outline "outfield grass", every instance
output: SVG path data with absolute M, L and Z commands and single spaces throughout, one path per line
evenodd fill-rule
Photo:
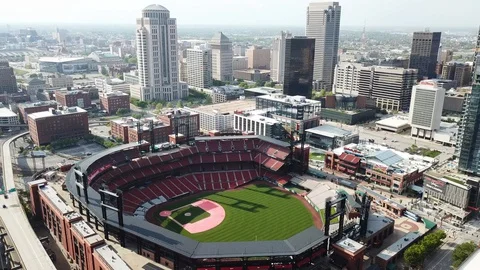
M 316 153 L 310 153 L 309 158 L 309 159 L 319 161 L 324 161 L 325 157 L 325 155 L 324 154 Z
M 191 206 L 184 207 L 180 209 L 173 211 L 171 217 L 173 218 L 180 223 L 184 225 L 188 223 L 193 223 L 197 221 L 201 220 L 210 216 L 210 214 L 202 209 L 198 207 L 193 206 L 189 205 Z M 162 226 L 166 226 L 167 220 L 165 220 L 162 224 Z M 188 213 L 191 215 L 186 215 Z
M 159 207 L 153 214 L 159 224 L 168 229 L 202 242 L 260 241 L 269 240 L 281 240 L 286 239 L 314 225 L 313 218 L 310 212 L 299 199 L 295 198 L 292 194 L 286 193 L 266 185 L 260 184 L 255 185 L 250 185 L 242 189 L 224 191 L 212 194 L 195 195 L 185 200 L 175 203 L 163 208 Z M 160 216 L 159 213 L 164 210 L 172 210 L 197 201 L 202 198 L 214 201 L 218 203 L 224 207 L 226 214 L 225 220 L 218 226 L 208 231 L 195 234 L 190 234 L 172 220 Z
M 14 69 L 14 74 L 17 76 L 22 76 L 30 72 L 19 69 Z

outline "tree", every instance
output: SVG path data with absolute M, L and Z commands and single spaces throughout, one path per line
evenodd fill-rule
M 248 89 L 250 87 L 248 83 L 246 82 L 241 82 L 239 85 L 239 87 L 246 89 Z
M 183 104 L 181 100 L 179 100 L 176 105 L 176 108 L 183 108 Z
M 129 112 L 129 110 L 124 108 L 121 108 L 117 110 L 116 115 L 119 116 L 123 116 Z
M 261 87 L 265 86 L 265 82 L 259 81 L 258 80 L 255 84 L 255 87 Z
M 242 79 L 236 79 L 237 82 L 240 83 L 244 82 L 244 80 Z
M 137 62 L 137 58 L 133 56 L 129 57 L 127 60 L 128 64 L 135 64 L 136 66 Z
M 132 114 L 132 117 L 137 119 L 141 119 L 142 118 L 142 114 L 140 113 L 136 113 Z
M 171 102 L 168 102 L 166 105 L 167 108 L 172 108 L 173 106 Z
M 155 110 L 156 109 L 157 111 L 161 111 L 163 109 L 163 105 L 160 103 L 156 104 Z
M 212 81 L 213 86 L 224 86 L 225 84 L 225 83 L 219 80 L 217 80 L 213 79 L 213 83 Z
M 123 80 L 123 73 L 119 73 L 117 76 L 117 78 Z
M 407 264 L 413 267 L 416 267 L 422 265 L 425 258 L 425 251 L 423 246 L 419 244 L 415 244 L 407 248 L 407 249 L 404 254 L 404 259 Z
M 35 73 L 31 74 L 30 73 L 29 78 L 38 78 L 38 75 Z
M 455 269 L 456 268 L 461 265 L 463 261 L 469 257 L 477 248 L 474 242 L 470 241 L 471 242 L 466 242 L 459 245 L 454 249 L 452 257 L 453 261 L 452 265 Z
M 108 76 L 109 74 L 107 70 L 103 65 L 101 68 L 101 74 L 105 76 Z
M 211 104 L 213 103 L 212 97 L 209 95 L 208 95 L 205 100 L 205 104 L 208 104 L 206 105 Z

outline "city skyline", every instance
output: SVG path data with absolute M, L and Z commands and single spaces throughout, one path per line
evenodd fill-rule
M 118 5 L 112 10 L 112 1 L 102 1 L 84 0 L 82 6 L 77 6 L 73 9 L 67 2 L 56 0 L 48 1 L 49 5 L 39 2 L 28 0 L 29 9 L 25 9 L 20 13 L 13 11 L 19 8 L 17 1 L 2 3 L 2 10 L 0 10 L 0 24 L 28 24 L 32 23 L 49 24 L 77 23 L 82 24 L 131 24 L 131 20 L 139 16 L 139 10 L 150 4 L 159 4 L 168 7 L 171 12 L 177 15 L 179 25 L 285 25 L 298 26 L 305 25 L 306 17 L 305 7 L 311 2 L 326 2 L 322 1 L 300 0 L 296 1 L 284 0 L 265 0 L 260 3 L 252 0 L 245 0 L 240 2 L 235 0 L 226 0 L 231 4 L 223 5 L 217 5 L 219 0 L 205 0 L 201 2 L 190 0 L 179 1 L 169 0 L 158 1 L 140 0 L 128 5 Z M 419 27 L 417 29 L 447 27 L 451 28 L 474 27 L 479 24 L 475 16 L 475 10 L 480 9 L 480 2 L 473 0 L 464 0 L 461 6 L 470 7 L 460 12 L 450 13 L 448 22 L 441 16 L 437 16 L 439 10 L 449 10 L 451 2 L 447 0 L 436 1 L 432 0 L 421 1 L 409 0 L 402 1 L 402 5 L 398 5 L 398 1 L 392 0 L 378 1 L 368 0 L 364 1 L 345 0 L 338 1 L 343 8 L 341 26 L 363 26 L 365 23 L 367 27 Z M 48 16 L 52 6 L 61 11 L 53 16 Z M 381 10 L 384 12 L 374 12 L 374 10 Z M 424 10 L 432 10 L 429 14 Z

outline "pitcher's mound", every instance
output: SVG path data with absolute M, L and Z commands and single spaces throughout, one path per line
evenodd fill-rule
M 163 217 L 167 217 L 171 215 L 171 211 L 162 211 L 161 213 L 160 211 L 160 216 Z

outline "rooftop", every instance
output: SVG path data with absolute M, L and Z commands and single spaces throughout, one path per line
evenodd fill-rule
M 271 125 L 280 123 L 278 120 L 265 116 L 266 115 L 266 111 L 264 110 L 250 110 L 252 111 L 247 111 L 235 112 L 235 114 L 238 114 L 248 118 L 254 121 L 259 122 L 264 122 Z
M 9 109 L 5 107 L 0 107 L 0 117 L 15 117 L 18 115 L 14 113 L 14 112 Z
M 150 122 L 153 121 L 154 129 L 157 127 L 162 127 L 167 126 L 166 124 L 159 120 L 155 118 L 144 118 L 138 119 L 131 117 L 122 117 L 124 118 L 112 120 L 112 122 L 116 123 L 116 124 L 124 126 L 130 128 L 136 128 L 138 122 L 139 124 L 140 122 L 141 128 L 145 131 L 146 131 L 150 129 Z
M 56 106 L 57 104 L 57 102 L 55 101 L 42 101 L 38 102 L 34 102 L 20 103 L 19 102 L 18 107 L 28 108 L 32 107 L 49 106 Z
M 52 117 L 60 115 L 64 115 L 80 113 L 86 113 L 86 110 L 83 109 L 79 107 L 69 107 L 63 110 L 54 110 L 52 109 L 48 111 L 39 112 L 30 114 L 27 116 L 33 119 L 38 119 L 43 118 Z
M 61 90 L 59 90 L 55 92 L 55 94 L 68 95 L 86 94 L 87 94 L 89 93 L 81 90 L 69 90 L 71 91 L 64 89 Z
M 301 96 L 291 96 L 282 94 L 278 94 L 277 93 L 273 94 L 270 94 L 256 97 L 259 99 L 263 99 L 281 102 L 286 103 L 288 103 L 295 106 L 316 105 L 320 106 L 322 102 L 318 101 L 305 98 L 307 97 Z
M 334 126 L 328 125 L 325 124 L 314 128 L 308 129 L 305 131 L 307 132 L 331 138 L 337 137 L 341 137 L 345 136 L 352 135 L 352 132 Z
M 378 167 L 379 170 L 384 170 L 389 173 L 400 174 L 404 174 L 411 173 L 417 170 L 421 173 L 433 166 L 436 161 L 434 158 L 426 157 L 418 155 L 413 155 L 376 144 L 365 142 L 358 144 L 350 144 L 333 150 L 334 153 L 339 156 L 343 153 L 352 154 L 360 158 L 366 159 L 368 163 Z
M 377 121 L 376 124 L 389 127 L 398 128 L 400 128 L 409 125 L 408 116 L 395 116 L 387 118 Z
M 369 216 L 367 226 L 367 231 L 366 236 L 368 237 L 374 234 L 393 223 L 395 222 L 391 218 L 373 213 L 372 212 Z
M 89 60 L 83 57 L 41 57 L 40 59 L 39 57 L 39 62 L 46 62 L 59 63 L 75 61 L 84 60 L 88 61 Z
M 143 11 L 169 11 L 168 9 L 161 5 L 155 4 L 151 4 L 153 5 L 150 5 L 144 8 Z
M 108 92 L 101 95 L 105 97 L 120 96 L 129 96 L 129 95 L 123 92 L 119 91 L 116 91 L 112 92 Z
M 95 235 L 96 233 L 87 223 L 87 222 L 82 219 L 72 224 L 72 228 L 74 228 L 76 232 L 84 238 L 86 238 L 90 236 Z
M 251 74 L 259 73 L 260 74 L 269 74 L 270 72 L 270 70 L 264 69 L 244 69 L 242 70 L 236 70 L 233 72 L 241 72 Z
M 345 238 L 345 239 L 340 240 L 334 244 L 352 253 L 356 253 L 360 251 L 365 248 L 366 248 L 365 246 L 349 238 Z
M 259 87 L 255 88 L 245 89 L 245 92 L 250 92 L 267 95 L 270 94 L 279 93 L 280 95 L 283 91 L 282 90 L 268 87 Z
M 203 113 L 212 114 L 232 114 L 236 111 L 251 109 L 255 109 L 255 100 L 253 99 L 246 99 L 244 100 L 238 100 L 215 104 L 211 105 L 203 106 L 192 109 L 190 109 L 186 107 L 185 109 Z
M 421 234 L 417 232 L 410 232 L 382 251 L 376 256 L 378 257 L 386 261 L 387 261 L 394 256 L 405 249 L 412 244 L 415 240 L 421 236 Z
M 94 248 L 94 252 L 98 254 L 108 266 L 115 270 L 131 270 L 131 268 L 120 258 L 118 254 L 107 245 L 104 245 Z
M 40 186 L 39 190 L 51 203 L 62 215 L 65 215 L 72 212 L 74 210 L 69 206 L 60 198 L 55 190 L 51 187 L 47 185 L 42 185 L 44 186 Z

